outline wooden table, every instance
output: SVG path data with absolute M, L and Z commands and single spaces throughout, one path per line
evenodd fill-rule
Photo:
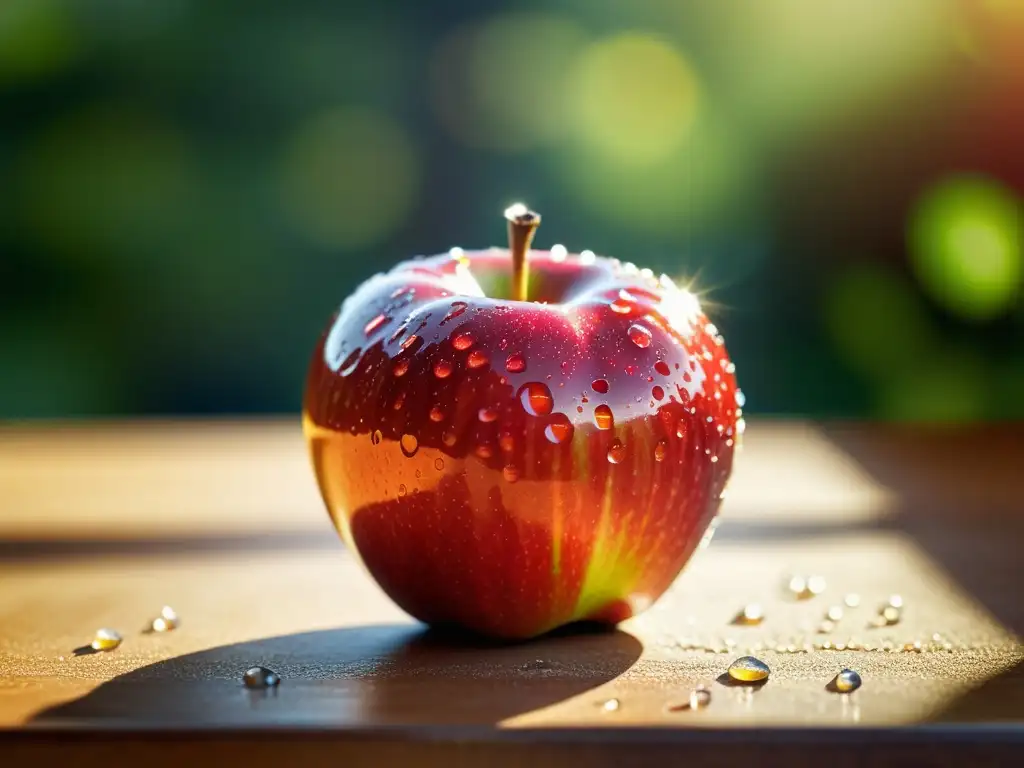
M 795 763 L 1006 761 L 1024 747 L 1024 567 L 1024 428 L 1006 426 L 947 431 L 761 421 L 750 426 L 715 540 L 649 612 L 608 633 L 564 634 L 521 645 L 491 647 L 428 634 L 390 603 L 340 544 L 317 496 L 297 420 L 264 422 L 37 425 L 0 428 L 0 723 L 8 765 L 55 757 L 83 765 L 137 759 L 160 765 L 205 759 L 279 765 L 300 758 L 315 764 L 452 764 L 453 760 L 562 765 L 571 756 L 602 765 L 695 758 L 714 765 L 743 759 Z M 772 667 L 769 683 L 755 690 L 727 686 L 718 680 L 732 659 L 751 650 Z M 259 663 L 282 675 L 281 687 L 269 693 L 249 692 L 239 685 L 242 671 Z M 99 626 L 119 629 L 126 639 L 114 652 L 75 656 Z M 793 573 L 825 576 L 827 590 L 811 600 L 797 600 L 783 587 Z M 882 629 L 868 625 L 891 592 L 906 602 L 901 623 Z M 865 685 L 852 696 L 829 692 L 825 686 L 843 666 L 859 670 Z M 168 603 L 183 619 L 176 632 L 146 634 L 141 629 Z M 701 712 L 674 709 L 698 683 L 712 688 L 712 704 Z M 766 620 L 756 627 L 733 626 L 730 619 L 748 601 L 762 604 Z M 830 632 L 817 631 L 828 607 L 841 604 L 845 614 Z M 858 608 L 842 605 L 849 593 L 860 595 Z

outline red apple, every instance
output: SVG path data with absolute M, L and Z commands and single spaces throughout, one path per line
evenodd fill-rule
M 665 591 L 701 542 L 717 512 L 743 427 L 742 400 L 722 338 L 691 293 L 626 262 L 563 250 L 527 251 L 536 220 L 525 216 L 512 222 L 511 250 L 461 251 L 404 262 L 366 281 L 341 305 L 315 349 L 305 394 L 304 425 L 320 490 L 338 530 L 378 583 L 406 611 L 426 623 L 456 625 L 491 636 L 525 639 L 577 620 L 617 623 L 646 608 Z M 513 264 L 529 254 L 528 300 L 511 300 L 514 285 L 525 291 L 526 281 L 513 279 Z

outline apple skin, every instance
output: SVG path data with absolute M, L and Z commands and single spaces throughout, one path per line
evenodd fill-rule
M 718 511 L 743 429 L 742 400 L 723 341 L 690 293 L 631 265 L 597 256 L 531 251 L 530 302 L 492 298 L 508 288 L 509 256 L 505 249 L 468 252 L 455 249 L 449 254 L 411 260 L 366 281 L 342 305 L 315 347 L 305 394 L 303 424 L 321 494 L 338 531 L 386 593 L 404 610 L 429 625 L 454 625 L 497 638 L 526 639 L 578 620 L 615 624 L 645 609 L 667 589 L 701 542 Z

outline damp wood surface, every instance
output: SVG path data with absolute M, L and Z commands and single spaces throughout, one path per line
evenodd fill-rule
M 1020 553 L 1024 540 L 1024 426 L 941 429 L 755 420 L 750 424 L 714 541 L 696 555 L 669 593 L 646 613 L 609 632 L 563 633 L 528 643 L 496 646 L 426 632 L 388 601 L 338 540 L 318 496 L 297 420 L 16 425 L 0 429 L 0 733 L 9 757 L 32 759 L 74 754 L 79 764 L 97 764 L 133 754 L 153 764 L 220 755 L 253 760 L 360 761 L 433 765 L 459 760 L 562 765 L 568 755 L 595 764 L 621 764 L 624 756 L 708 755 L 732 761 L 770 744 L 773 761 L 844 760 L 948 762 L 958 757 L 999 760 L 1024 748 L 1024 605 Z M 734 658 L 752 654 L 772 669 L 767 681 L 754 688 L 729 684 L 724 674 Z M 124 641 L 112 652 L 74 655 L 102 626 L 118 630 Z M 282 683 L 268 692 L 247 691 L 241 676 L 257 664 L 278 672 Z M 824 591 L 801 600 L 786 587 L 792 575 L 824 577 Z M 176 609 L 181 626 L 168 633 L 143 632 L 165 604 Z M 858 672 L 864 684 L 853 694 L 838 694 L 828 686 L 844 667 Z M 897 624 L 876 628 L 878 610 L 896 593 L 904 600 Z M 697 711 L 684 706 L 699 685 L 711 691 L 710 701 Z M 751 603 L 761 607 L 760 622 L 733 621 Z M 832 625 L 821 625 L 833 606 L 843 609 Z

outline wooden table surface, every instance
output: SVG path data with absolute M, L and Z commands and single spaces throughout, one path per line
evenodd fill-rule
M 290 421 L 31 425 L 0 428 L 0 725 L 7 757 L 33 761 L 72 748 L 79 765 L 138 757 L 152 764 L 176 763 L 199 756 L 257 764 L 297 758 L 336 765 L 343 758 L 383 764 L 472 762 L 562 764 L 569 755 L 606 765 L 697 756 L 711 764 L 757 756 L 778 762 L 899 763 L 906 759 L 1000 761 L 1024 747 L 1024 567 L 1024 428 L 1013 426 L 944 430 L 760 421 L 750 426 L 715 539 L 654 608 L 613 632 L 560 635 L 513 646 L 489 646 L 427 633 L 385 598 L 337 539 L 317 494 L 296 418 Z M 730 687 L 719 679 L 732 659 L 751 651 L 771 666 L 770 681 L 758 689 Z M 278 671 L 284 682 L 270 693 L 249 692 L 239 684 L 243 670 L 259 663 Z M 821 574 L 828 588 L 812 600 L 796 600 L 784 587 L 790 574 Z M 125 642 L 113 652 L 75 656 L 100 626 L 120 630 Z M 878 607 L 894 592 L 906 602 L 901 623 L 880 629 L 868 626 Z M 827 691 L 829 680 L 844 666 L 860 671 L 864 687 L 848 697 Z M 182 616 L 178 630 L 154 635 L 141 629 L 167 603 Z M 861 598 L 828 633 L 817 632 L 826 611 L 853 592 Z M 748 601 L 762 604 L 766 620 L 758 627 L 735 627 L 730 620 Z M 675 709 L 699 683 L 711 687 L 712 704 L 701 712 Z

